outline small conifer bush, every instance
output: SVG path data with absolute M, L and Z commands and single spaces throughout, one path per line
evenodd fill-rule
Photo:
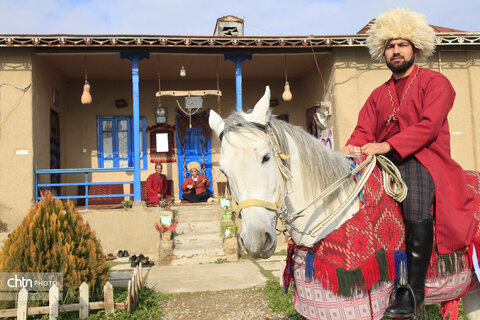
M 96 237 L 95 232 L 91 230 L 89 225 L 85 223 L 70 200 L 66 201 L 65 206 L 60 199 L 55 199 L 48 193 L 45 198 L 35 204 L 30 210 L 20 225 L 14 230 L 6 241 L 0 255 L 0 272 L 56 272 L 63 273 L 63 290 L 65 298 L 73 298 L 74 292 L 78 292 L 78 289 L 82 282 L 86 282 L 89 286 L 91 292 L 100 290 L 108 279 L 108 270 L 105 257 L 100 244 Z

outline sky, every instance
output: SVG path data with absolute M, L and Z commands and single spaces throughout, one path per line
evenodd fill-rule
M 355 34 L 372 19 L 383 11 L 396 7 L 407 8 L 426 15 L 429 24 L 467 31 L 480 32 L 480 0 L 408 0 L 404 1 L 384 0 L 241 0 L 234 1 L 220 0 L 205 1 L 179 0 L 76 0 L 0 0 L 2 15 L 0 22 L 0 34 L 112 34 L 213 36 L 216 19 L 228 15 L 233 15 L 245 20 L 245 36 L 339 35 Z

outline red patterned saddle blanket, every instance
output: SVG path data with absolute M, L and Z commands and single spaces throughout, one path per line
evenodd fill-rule
M 291 241 L 289 245 L 286 268 L 284 274 L 284 284 L 287 291 L 293 274 L 292 257 L 295 250 L 302 250 L 307 252 L 305 260 L 305 278 L 314 278 L 322 283 L 323 287 L 343 296 L 351 296 L 356 286 L 361 286 L 368 290 L 379 281 L 396 280 L 402 275 L 400 265 L 406 261 L 406 256 L 404 250 L 404 235 L 405 231 L 400 208 L 397 202 L 386 194 L 383 187 L 381 170 L 377 166 L 364 187 L 364 203 L 356 214 L 339 228 L 317 243 L 312 247 L 303 247 L 297 246 Z M 452 254 L 438 254 L 434 247 L 428 277 L 433 278 L 445 274 L 452 274 L 472 267 L 471 257 L 472 247 Z M 475 219 L 480 223 L 480 172 L 466 171 L 469 187 L 475 199 Z M 480 230 L 477 230 L 474 243 L 478 253 L 480 251 Z

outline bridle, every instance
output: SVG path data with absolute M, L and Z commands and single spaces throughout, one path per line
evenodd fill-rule
M 260 207 L 273 211 L 278 214 L 284 211 L 286 208 L 284 204 L 283 190 L 286 183 L 291 177 L 290 171 L 283 161 L 288 160 L 290 156 L 283 153 L 278 145 L 278 141 L 269 123 L 265 125 L 255 122 L 250 122 L 254 127 L 262 131 L 268 136 L 271 143 L 273 154 L 280 172 L 282 175 L 282 182 L 279 188 L 276 200 L 275 202 L 271 202 L 259 199 L 247 199 L 237 203 L 233 195 L 231 200 L 232 207 L 232 211 L 239 215 L 244 208 L 253 206 Z M 219 135 L 219 139 L 222 141 L 225 129 Z M 238 124 L 235 126 L 241 127 L 244 125 Z
M 278 191 L 276 202 L 271 202 L 259 199 L 248 199 L 241 201 L 238 205 L 232 194 L 232 210 L 239 215 L 242 209 L 253 206 L 262 207 L 273 211 L 280 216 L 284 224 L 288 225 L 300 233 L 305 234 L 312 235 L 336 218 L 355 197 L 360 193 L 378 161 L 378 163 L 382 169 L 383 178 L 383 182 L 386 193 L 400 203 L 405 199 L 407 192 L 407 188 L 401 178 L 397 168 L 385 157 L 381 155 L 372 156 L 365 160 L 355 168 L 329 186 L 324 190 L 314 199 L 302 209 L 288 215 L 284 200 L 287 197 L 283 195 L 284 187 L 288 181 L 292 176 L 289 170 L 283 161 L 287 160 L 291 157 L 283 153 L 280 148 L 277 139 L 269 122 L 265 125 L 254 122 L 249 122 L 255 127 L 259 129 L 267 135 L 271 143 L 272 150 L 283 179 Z M 360 179 L 356 184 L 354 189 L 350 194 L 334 212 L 326 219 L 316 225 L 307 232 L 302 232 L 293 227 L 293 221 L 298 218 L 303 216 L 304 211 L 316 203 L 322 200 L 340 187 L 349 179 L 365 167 L 367 166 Z M 221 141 L 225 130 L 218 135 Z M 242 124 L 237 124 L 236 127 L 242 127 Z M 232 128 L 227 129 L 232 131 Z

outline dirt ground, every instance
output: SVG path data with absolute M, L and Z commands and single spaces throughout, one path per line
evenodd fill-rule
M 264 294 L 260 289 L 251 289 L 247 290 L 241 290 L 199 293 L 197 294 L 181 294 L 172 299 L 166 300 L 160 302 L 160 308 L 165 315 L 163 319 L 168 320 L 200 319 L 205 320 L 285 320 L 289 319 L 283 315 L 275 313 L 269 309 L 267 299 Z

